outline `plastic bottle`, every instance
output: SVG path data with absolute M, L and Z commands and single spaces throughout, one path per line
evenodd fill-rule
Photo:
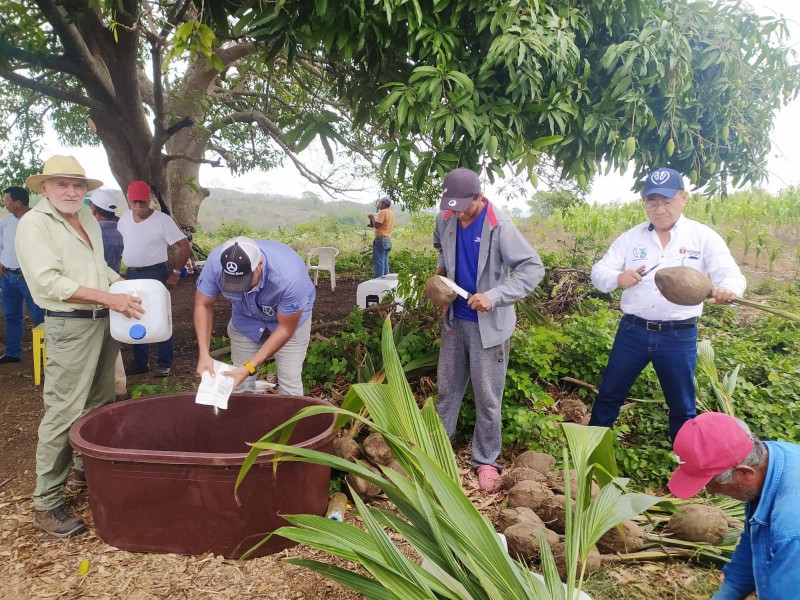
M 347 505 L 347 496 L 340 492 L 335 492 L 328 505 L 326 516 L 328 518 L 340 522 L 344 521 Z
M 164 285 L 158 280 L 147 279 L 118 281 L 112 284 L 109 289 L 110 293 L 121 293 L 140 297 L 142 301 L 141 305 L 145 312 L 138 320 L 114 311 L 110 312 L 110 324 L 111 336 L 116 340 L 129 344 L 142 344 L 159 342 L 167 340 L 172 334 L 172 319 L 170 294 Z

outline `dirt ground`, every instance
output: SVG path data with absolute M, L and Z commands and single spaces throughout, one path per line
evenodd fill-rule
M 0 542 L 0 599 L 101 598 L 148 599 L 152 598 L 193 599 L 251 598 L 258 599 L 353 599 L 362 597 L 307 570 L 283 563 L 285 557 L 329 559 L 327 555 L 300 546 L 272 556 L 239 562 L 212 555 L 191 556 L 123 552 L 102 542 L 95 533 L 86 493 L 67 492 L 67 505 L 88 523 L 88 533 L 64 540 L 50 537 L 32 527 L 32 495 L 35 479 L 35 455 L 37 428 L 43 412 L 41 387 L 33 384 L 30 330 L 28 322 L 21 364 L 0 365 Z M 705 589 L 719 581 L 719 572 L 694 569 L 682 563 L 615 567 L 590 581 L 594 600 L 678 598 L 698 600 L 709 596 Z M 180 384 L 185 391 L 196 390 L 197 380 L 194 374 L 197 352 L 191 321 L 195 281 L 191 278 L 182 280 L 173 296 L 173 317 L 175 337 L 175 363 L 169 385 Z M 315 323 L 335 321 L 347 315 L 355 305 L 357 281 L 339 280 L 333 294 L 327 281 L 320 282 L 313 318 Z M 503 494 L 487 497 L 479 492 L 473 475 L 463 468 L 465 489 L 481 511 L 491 517 L 505 499 Z M 215 307 L 214 336 L 224 336 L 230 306 L 221 301 Z M 144 383 L 161 383 L 150 375 L 129 376 L 128 387 Z M 88 560 L 89 569 L 85 577 L 78 573 L 83 560 Z M 467 464 L 466 448 L 459 449 L 462 464 Z M 0 340 L 5 339 L 4 324 L 0 318 Z M 123 348 L 123 358 L 130 360 L 130 348 Z

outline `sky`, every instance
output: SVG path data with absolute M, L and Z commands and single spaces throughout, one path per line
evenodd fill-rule
M 255 193 L 271 193 L 298 197 L 305 192 L 315 193 L 325 200 L 349 200 L 372 203 L 380 196 L 380 190 L 376 182 L 363 181 L 362 190 L 333 198 L 300 176 L 287 159 L 287 166 L 264 172 L 254 172 L 234 177 L 226 170 L 205 165 L 201 167 L 200 182 L 203 186 L 233 189 Z M 796 100 L 777 114 L 771 137 L 772 149 L 768 158 L 768 180 L 761 185 L 770 192 L 776 192 L 790 185 L 800 185 L 800 100 Z M 107 189 L 116 189 L 117 185 L 108 166 L 106 155 L 102 148 L 64 148 L 52 140 L 41 155 L 45 157 L 52 154 L 74 154 L 80 157 L 90 176 L 103 180 Z M 634 180 L 629 176 L 611 175 L 598 177 L 594 182 L 589 197 L 590 202 L 604 203 L 618 200 L 627 201 L 636 198 L 631 190 Z M 796 47 L 800 42 L 800 0 L 750 0 L 749 3 L 757 13 L 768 16 L 782 15 L 788 20 L 791 31 L 790 44 Z M 494 193 L 498 203 L 525 208 L 523 200 L 509 201 L 503 198 L 498 188 L 489 189 L 489 196 Z M 312 150 L 304 155 L 310 164 L 324 161 L 324 153 Z

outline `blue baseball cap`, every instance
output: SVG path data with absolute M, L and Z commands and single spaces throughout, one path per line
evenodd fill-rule
M 660 195 L 668 198 L 672 198 L 680 191 L 685 191 L 683 177 L 675 170 L 667 168 L 661 168 L 649 174 L 646 178 L 644 187 L 642 191 L 642 197 L 646 198 L 651 195 Z

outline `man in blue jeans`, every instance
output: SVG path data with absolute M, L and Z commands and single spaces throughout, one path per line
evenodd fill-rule
M 10 215 L 0 221 L 0 286 L 2 290 L 2 306 L 5 317 L 6 331 L 6 345 L 5 352 L 0 358 L 0 364 L 20 362 L 24 327 L 24 305 L 27 304 L 30 315 L 35 325 L 41 324 L 44 320 L 44 312 L 33 300 L 21 270 L 15 249 L 15 240 L 17 228 L 21 218 L 29 211 L 29 193 L 22 187 L 11 186 L 3 190 L 5 206 Z
M 127 194 L 130 210 L 121 217 L 117 227 L 123 238 L 124 244 L 122 259 L 126 266 L 125 279 L 156 279 L 171 289 L 178 283 L 181 271 L 191 253 L 189 241 L 171 217 L 151 207 L 151 187 L 145 181 L 134 181 L 128 186 Z M 157 368 L 152 371 L 156 377 L 167 377 L 171 371 L 174 350 L 173 337 L 158 344 Z M 149 360 L 149 344 L 132 345 L 133 363 L 124 367 L 127 375 L 141 374 L 150 371 Z M 174 244 L 178 244 L 178 256 L 173 268 L 168 265 L 168 247 Z
M 373 245 L 373 257 L 374 277 L 377 278 L 389 274 L 389 266 L 388 259 L 392 246 L 391 237 L 393 232 L 394 220 L 394 215 L 390 207 L 392 203 L 388 197 L 382 197 L 378 202 L 378 214 L 368 214 L 369 222 L 368 227 L 374 228 L 375 234 Z
M 612 427 L 628 392 L 643 369 L 652 361 L 669 409 L 669 436 L 673 441 L 681 426 L 696 415 L 696 398 L 693 378 L 697 356 L 697 320 L 702 312 L 702 304 L 687 306 L 673 304 L 661 295 L 655 284 L 655 272 L 663 267 L 688 266 L 710 276 L 713 284 L 711 303 L 730 303 L 744 292 L 746 282 L 723 239 L 709 227 L 686 218 L 682 213 L 688 199 L 682 176 L 672 169 L 662 168 L 648 174 L 642 193 L 644 206 L 648 219 L 619 236 L 604 256 L 592 269 L 592 282 L 599 291 L 608 293 L 617 288 L 623 288 L 620 304 L 623 313 L 600 388 L 592 409 L 590 425 Z

